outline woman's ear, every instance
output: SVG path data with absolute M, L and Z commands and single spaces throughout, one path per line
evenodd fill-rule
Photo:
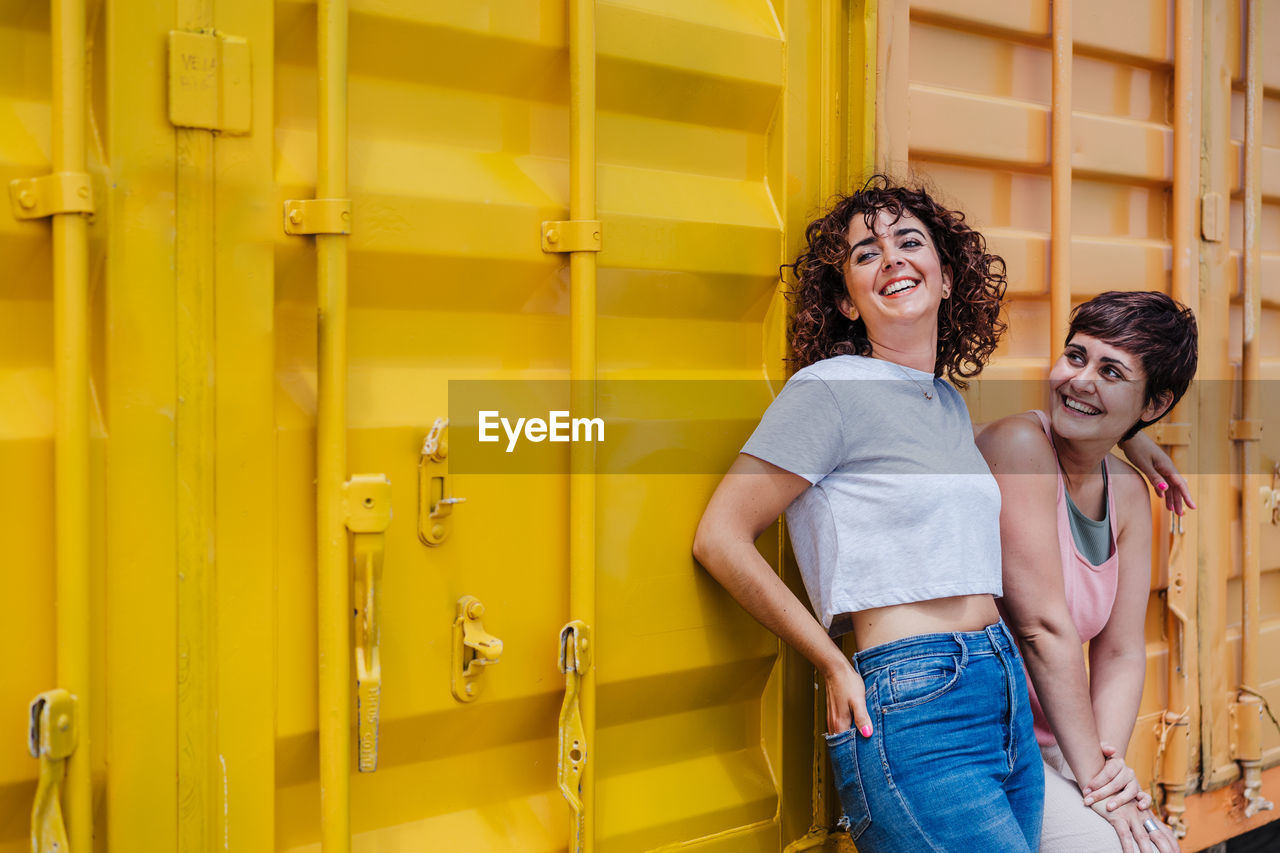
M 837 305 L 838 311 L 844 316 L 851 321 L 856 321 L 859 316 L 858 311 L 847 295 L 840 299 Z
M 942 269 L 942 277 L 943 299 L 947 299 L 951 295 L 952 289 L 952 278 L 949 268 L 944 266 Z
M 1164 416 L 1172 405 L 1173 399 L 1173 395 L 1172 391 L 1166 390 L 1157 395 L 1154 399 L 1149 401 L 1143 411 L 1141 416 L 1141 420 L 1148 423 L 1153 422 Z

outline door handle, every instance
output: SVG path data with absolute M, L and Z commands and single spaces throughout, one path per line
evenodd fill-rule
M 40 761 L 38 781 L 31 817 L 31 848 L 34 853 L 66 853 L 69 849 L 65 824 L 60 803 L 61 788 L 66 774 L 67 759 L 75 750 L 77 741 L 76 716 L 76 698 L 65 689 L 55 689 L 40 694 L 30 704 L 29 752 Z
M 385 552 L 385 532 L 391 522 L 391 484 L 384 474 L 354 475 L 346 484 L 347 526 L 353 535 L 354 577 L 354 597 L 357 609 L 355 632 L 355 659 L 357 684 L 358 750 L 358 768 L 360 772 L 374 772 L 377 768 L 381 684 L 380 645 L 380 600 L 382 571 Z

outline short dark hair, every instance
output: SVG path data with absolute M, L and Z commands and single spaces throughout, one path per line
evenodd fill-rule
M 1079 305 L 1072 312 L 1065 344 L 1077 334 L 1088 335 L 1137 356 L 1146 375 L 1145 404 L 1153 402 L 1166 392 L 1172 393 L 1172 400 L 1166 412 L 1173 408 L 1185 393 L 1197 369 L 1198 353 L 1198 330 L 1193 311 L 1163 293 L 1151 291 L 1123 292 L 1109 290 Z M 1140 420 L 1127 432 L 1122 440 L 1127 440 L 1159 418 L 1149 421 Z

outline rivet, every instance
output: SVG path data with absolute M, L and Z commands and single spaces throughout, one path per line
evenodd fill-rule
M 465 691 L 468 695 L 469 694 L 473 693 L 473 685 L 469 683 L 465 686 Z
M 431 538 L 437 541 L 442 540 L 445 536 L 445 529 L 443 524 L 437 523 L 431 528 Z
M 78 194 L 80 198 L 85 199 L 89 197 L 89 186 L 80 186 L 78 190 Z
M 548 243 L 558 243 L 560 238 L 558 231 L 554 229 L 548 229 L 546 236 Z
M 68 715 L 62 714 L 57 719 L 56 724 L 59 731 L 67 731 L 70 727 L 70 719 Z
M 289 212 L 289 221 L 293 224 L 297 225 L 302 223 L 303 219 L 303 215 L 301 209 L 295 208 Z
M 344 209 L 341 213 L 341 218 L 345 221 L 350 220 L 350 212 Z
M 30 209 L 35 207 L 36 201 L 34 195 L 28 190 L 22 190 L 18 199 L 20 206 L 26 209 Z

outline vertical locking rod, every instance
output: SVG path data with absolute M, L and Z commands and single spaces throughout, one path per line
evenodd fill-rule
M 596 85 L 595 0 L 569 0 L 570 159 L 570 220 L 596 220 L 596 176 L 595 133 Z M 570 449 L 569 518 L 569 618 L 592 631 L 596 616 L 595 539 L 596 498 L 594 442 L 575 442 Z M 570 253 L 571 325 L 571 417 L 595 417 L 596 341 L 596 251 L 575 251 Z M 576 788 L 581 817 L 574 820 L 576 842 L 573 852 L 590 853 L 594 848 L 594 762 L 583 761 Z M 590 657 L 575 670 L 580 678 L 577 689 L 584 744 L 594 744 L 596 712 L 595 671 Z
M 347 237 L 343 234 L 317 234 L 318 348 L 317 457 L 317 533 L 321 846 L 323 853 L 350 853 L 351 663 L 349 637 L 351 614 L 351 589 L 343 495 L 347 469 L 346 424 L 347 371 Z M 347 37 L 348 9 L 346 0 L 319 0 L 317 29 L 318 113 L 317 198 L 345 198 L 347 194 Z
M 1185 835 L 1186 799 L 1193 762 L 1191 734 L 1199 700 L 1192 677 L 1198 670 L 1196 639 L 1198 628 L 1196 613 L 1199 583 L 1194 535 L 1189 538 L 1171 521 L 1165 620 L 1169 647 L 1167 659 L 1168 703 L 1161 724 L 1162 736 L 1156 772 L 1164 818 L 1180 837 Z M 1174 160 L 1172 196 L 1172 247 L 1171 296 L 1194 309 L 1198 307 L 1196 250 L 1197 244 L 1195 202 L 1200 193 L 1199 171 L 1200 133 L 1197 71 L 1201 62 L 1200 31 L 1193 0 L 1175 0 L 1174 67 Z M 1197 407 L 1194 388 L 1165 419 L 1195 424 Z M 1169 454 L 1182 471 L 1194 470 L 1195 448 L 1189 445 L 1172 447 Z
M 1257 811 L 1271 809 L 1273 804 L 1262 796 L 1262 698 L 1255 692 L 1259 686 L 1259 669 L 1261 576 L 1259 547 L 1261 504 L 1254 498 L 1261 483 L 1259 442 L 1255 433 L 1241 431 L 1244 496 L 1241 502 L 1242 587 L 1241 600 L 1241 670 L 1236 715 L 1239 725 L 1236 734 L 1238 759 L 1244 781 L 1245 815 L 1251 818 Z M 1259 417 L 1258 385 L 1261 377 L 1258 329 L 1261 312 L 1260 273 L 1261 251 L 1260 236 L 1262 192 L 1261 177 L 1262 113 L 1262 0 L 1247 0 L 1246 12 L 1243 249 L 1242 419 L 1247 425 Z
M 1073 45 L 1072 0 L 1052 0 L 1052 40 L 1051 175 L 1050 311 L 1049 356 L 1051 362 L 1061 346 L 1066 334 L 1072 294 L 1070 258 L 1071 251 L 1072 135 L 1072 77 Z
M 72 713 L 81 722 L 88 720 L 91 706 L 90 680 L 89 463 L 89 388 L 87 220 L 81 213 L 55 213 L 52 217 L 53 265 L 55 409 L 54 463 L 55 516 L 56 676 L 58 685 L 78 698 Z M 86 21 L 84 0 L 53 0 L 51 13 L 53 86 L 52 135 L 52 168 L 54 173 L 86 172 Z M 92 825 L 89 726 L 81 724 L 77 748 L 66 759 L 65 803 L 69 842 L 75 851 L 92 851 Z

